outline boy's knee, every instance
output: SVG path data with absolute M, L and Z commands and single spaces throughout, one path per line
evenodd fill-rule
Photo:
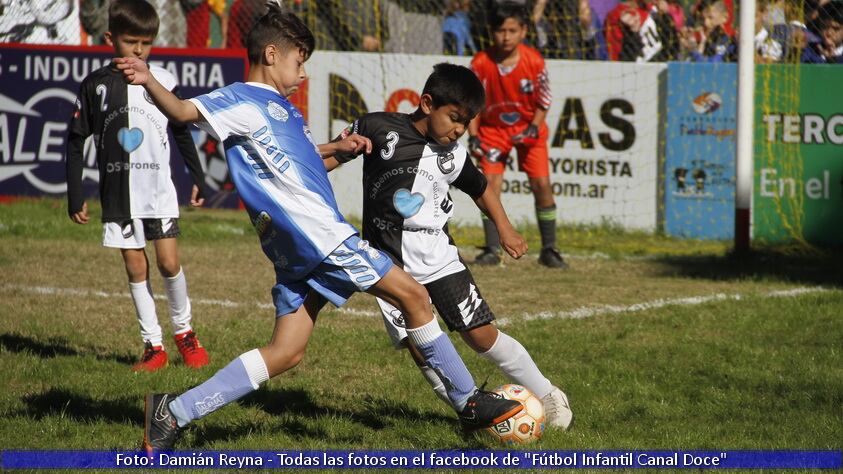
M 266 351 L 262 351 L 265 358 L 265 362 L 267 367 L 267 372 L 271 378 L 293 368 L 297 366 L 304 358 L 305 350 L 302 350 L 293 352 L 276 348 L 272 346 L 268 346 Z
M 407 291 L 408 293 L 407 299 L 408 298 L 412 301 L 417 301 L 422 302 L 425 304 L 429 304 L 429 296 L 427 291 L 425 287 L 413 279 L 412 284 L 408 285 Z
M 481 354 L 490 350 L 495 344 L 498 338 L 499 333 L 496 327 L 492 324 L 487 324 L 469 330 L 460 332 L 460 334 L 465 343 L 476 352 Z
M 162 276 L 169 278 L 176 276 L 180 272 L 181 268 L 176 258 L 158 258 L 157 263 L 158 269 Z

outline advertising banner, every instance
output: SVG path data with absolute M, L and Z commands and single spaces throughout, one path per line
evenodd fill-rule
M 68 127 L 81 81 L 91 72 L 107 64 L 113 56 L 113 50 L 105 47 L 79 47 L 9 44 L 0 44 L 0 195 L 59 195 L 66 192 L 64 159 Z M 204 93 L 232 82 L 244 80 L 246 60 L 242 53 L 217 50 L 192 50 L 155 48 L 149 61 L 171 71 L 179 80 L 181 96 L 190 97 Z M 227 173 L 221 147 L 204 133 L 196 129 L 194 135 L 200 157 L 207 172 L 207 183 L 213 191 L 226 191 Z M 181 157 L 175 151 L 171 164 L 180 202 L 186 203 L 192 184 Z M 87 197 L 97 194 L 98 176 L 94 152 L 90 139 L 86 146 L 86 159 L 83 181 Z M 236 198 L 231 203 L 230 193 L 223 192 L 209 198 L 209 204 L 236 206 Z
M 656 226 L 657 202 L 659 80 L 666 67 L 662 64 L 639 64 L 563 61 L 547 61 L 553 99 L 546 121 L 550 131 L 550 163 L 551 181 L 560 221 L 582 224 L 612 224 L 635 229 L 654 230 Z M 317 142 L 329 140 L 350 122 L 365 113 L 383 110 L 409 112 L 414 110 L 425 81 L 436 63 L 445 62 L 469 63 L 469 57 L 374 54 L 318 51 L 306 65 L 310 77 L 307 91 L 310 125 Z M 526 175 L 517 171 L 517 164 L 511 162 L 504 176 L 502 201 L 513 222 L 535 221 L 535 206 Z M 361 215 L 362 198 L 361 163 L 352 162 L 331 173 L 331 177 L 342 212 L 352 215 Z M 467 196 L 455 191 L 455 219 L 462 223 L 480 224 L 480 213 Z
M 720 63 L 669 63 L 668 68 L 665 180 L 665 231 L 668 235 L 702 239 L 732 239 L 734 235 L 736 130 L 737 104 L 737 65 Z
M 755 165 L 753 192 L 753 240 L 764 243 L 806 242 L 824 244 L 843 244 L 843 139 L 843 94 L 838 93 L 843 80 L 843 68 L 832 65 L 789 66 L 783 65 L 760 65 L 756 67 Z

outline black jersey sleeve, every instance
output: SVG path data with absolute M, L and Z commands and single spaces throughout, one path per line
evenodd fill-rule
M 169 121 L 169 127 L 172 132 L 175 143 L 186 165 L 194 183 L 199 189 L 200 197 L 208 197 L 209 195 L 205 181 L 205 177 L 188 124 L 179 124 Z M 179 97 L 178 88 L 174 88 L 172 92 Z
M 476 167 L 471 159 L 466 158 L 461 171 L 452 184 L 457 188 L 464 192 L 474 199 L 479 198 L 485 192 L 487 185 L 487 179 Z
M 82 178 L 84 163 L 84 142 L 91 134 L 92 121 L 89 96 L 91 91 L 87 81 L 82 82 L 76 101 L 74 112 L 70 120 L 65 159 L 68 206 L 68 214 L 73 214 L 82 210 L 83 200 Z

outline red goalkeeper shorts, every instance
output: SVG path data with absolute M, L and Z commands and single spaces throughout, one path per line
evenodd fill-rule
M 539 129 L 539 136 L 535 144 L 531 146 L 523 145 L 514 145 L 511 138 L 524 129 L 525 125 L 521 124 L 511 127 L 494 127 L 480 126 L 478 134 L 484 148 L 489 151 L 480 161 L 479 166 L 482 172 L 488 175 L 504 173 L 507 158 L 513 147 L 517 152 L 518 170 L 526 173 L 529 178 L 549 177 L 548 128 L 544 123 Z

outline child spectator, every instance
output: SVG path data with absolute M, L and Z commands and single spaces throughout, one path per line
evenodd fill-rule
M 650 14 L 651 7 L 638 0 L 628 0 L 618 4 L 607 16 L 604 27 L 609 59 L 616 61 L 628 61 L 643 62 L 656 61 L 662 59 L 659 55 L 665 49 L 658 25 L 655 20 Z
M 261 247 L 277 273 L 272 292 L 275 308 L 275 328 L 267 346 L 245 352 L 200 385 L 177 396 L 169 394 L 147 394 L 145 406 L 144 448 L 148 451 L 172 450 L 181 428 L 257 389 L 261 383 L 296 366 L 301 361 L 318 315 L 327 300 L 340 307 L 353 293 L 366 291 L 400 308 L 406 317 L 408 337 L 430 367 L 446 380 L 447 392 L 465 430 L 489 427 L 523 410 L 521 404 L 478 389 L 457 352 L 433 316 L 426 290 L 382 253 L 370 247 L 340 213 L 321 157 L 372 150 L 370 141 L 357 135 L 317 148 L 301 113 L 287 99 L 306 79 L 304 64 L 314 49 L 315 39 L 300 18 L 274 4 L 249 33 L 247 47 L 250 65 L 247 83 L 236 83 L 184 102 L 161 85 L 138 58 L 117 59 L 128 83 L 142 84 L 155 102 L 172 120 L 197 123 L 225 145 L 227 162 L 238 191 L 260 239 Z
M 588 0 L 579 0 L 579 8 L 578 13 L 581 31 L 582 31 L 582 54 L 581 59 L 596 60 L 608 60 L 608 53 L 606 43 L 603 33 L 603 27 L 597 14 L 590 4 Z
M 120 249 L 124 262 L 145 348 L 141 360 L 132 367 L 136 371 L 155 371 L 169 364 L 149 280 L 148 258 L 145 251 L 146 241 L 153 241 L 158 268 L 164 280 L 175 341 L 186 365 L 197 368 L 208 364 L 208 356 L 191 326 L 191 309 L 185 277 L 179 262 L 176 239 L 179 234 L 177 197 L 170 173 L 170 153 L 169 128 L 195 182 L 191 197 L 191 205 L 202 206 L 199 186 L 204 186 L 204 176 L 191 135 L 187 127 L 171 123 L 147 98 L 142 87 L 126 85 L 121 73 L 113 63 L 90 73 L 82 82 L 75 112 L 71 121 L 66 159 L 69 217 L 77 224 L 87 224 L 89 220 L 87 205 L 82 195 L 83 145 L 86 138 L 93 134 L 100 174 L 100 199 L 102 203 L 103 246 Z M 159 26 L 158 17 L 152 6 L 143 0 L 114 0 L 108 10 L 108 30 L 104 35 L 106 42 L 113 47 L 117 56 L 130 56 L 146 61 Z M 176 79 L 165 69 L 154 67 L 153 71 L 168 90 L 176 90 Z
M 685 44 L 691 59 L 696 62 L 736 62 L 737 50 L 734 38 L 727 33 L 724 26 L 729 20 L 729 13 L 723 0 L 714 0 L 703 8 L 702 12 L 703 24 L 701 39 L 698 43 L 692 35 L 685 35 Z
M 448 4 L 442 26 L 444 36 L 443 41 L 446 53 L 453 54 L 460 56 L 467 54 L 474 54 L 478 51 L 471 35 L 471 23 L 469 15 L 471 0 L 450 0 Z
M 802 63 L 820 63 L 839 64 L 843 63 L 843 4 L 839 2 L 830 2 L 819 8 L 816 19 L 812 25 L 817 35 L 802 52 Z
M 471 66 L 486 88 L 486 106 L 480 114 L 473 119 L 469 127 L 469 142 L 471 153 L 480 159 L 480 166 L 496 196 L 500 197 L 506 160 L 513 147 L 516 151 L 520 170 L 527 173 L 534 198 L 542 245 L 538 263 L 553 268 L 566 268 L 566 264 L 556 247 L 556 207 L 549 179 L 548 130 L 545 120 L 552 99 L 544 60 L 539 52 L 523 43 L 527 33 L 527 15 L 523 6 L 506 2 L 498 7 L 490 22 L 493 39 L 493 46 L 480 52 L 473 58 Z M 494 265 L 500 263 L 500 240 L 494 224 L 484 217 L 483 223 L 486 242 L 483 251 L 475 260 L 476 265 Z

